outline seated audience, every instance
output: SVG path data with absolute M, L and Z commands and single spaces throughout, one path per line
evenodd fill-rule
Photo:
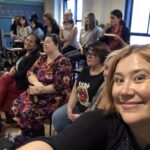
M 39 58 L 28 72 L 28 74 L 27 74 L 30 85 L 27 91 L 23 93 L 17 98 L 14 100 L 12 109 L 14 113 L 15 117 L 15 119 L 17 122 L 22 131 L 22 136 L 26 137 L 30 136 L 32 137 L 37 136 L 44 135 L 44 120 L 50 117 L 55 110 L 59 107 L 67 102 L 70 91 L 71 68 L 70 61 L 60 54 L 61 44 L 59 37 L 55 34 L 49 34 L 51 35 L 47 35 L 44 41 L 43 46 L 45 54 L 41 55 L 41 57 Z
M 44 36 L 44 33 L 40 27 L 36 19 L 32 19 L 31 22 L 32 32 L 33 32 L 37 35 L 40 40 L 43 40 Z
M 56 136 L 51 138 L 47 137 L 41 137 L 37 139 L 33 140 L 29 143 L 17 149 L 18 150 L 38 150 L 42 149 L 51 150 L 57 149 L 58 150 L 89 150 L 93 149 L 106 150 L 148 150 L 150 147 L 150 125 L 149 127 L 150 119 L 150 91 L 149 93 L 150 85 L 150 45 L 134 45 L 125 47 L 123 51 L 118 55 L 113 63 L 112 67 L 108 76 L 107 89 L 108 103 L 109 107 L 103 111 L 99 110 L 90 112 L 83 115 L 69 127 Z
M 105 59 L 109 53 L 109 49 L 105 44 L 101 43 L 97 40 L 96 42 L 90 45 L 89 44 L 88 50 L 86 54 L 87 66 L 81 72 L 78 78 L 73 87 L 68 103 L 63 106 L 59 108 L 53 113 L 52 118 L 52 123 L 54 127 L 56 132 L 60 132 L 61 131 L 68 125 L 75 121 L 82 113 L 86 112 L 93 103 L 93 98 L 97 92 L 98 88 L 100 87 L 104 80 L 103 73 L 103 64 Z
M 59 26 L 56 21 L 52 16 L 51 14 L 47 13 L 45 13 L 43 17 L 44 23 L 44 36 L 45 38 L 47 34 L 55 33 L 55 34 L 59 35 L 60 30 L 59 27 Z
M 125 46 L 130 43 L 130 34 L 129 29 L 125 26 L 125 22 L 122 19 L 122 13 L 121 11 L 116 9 L 116 10 L 111 11 L 110 16 L 110 23 L 107 23 L 104 28 L 104 36 L 100 37 L 100 40 L 104 42 L 110 47 L 111 51 L 113 51 L 121 48 Z
M 5 72 L 0 78 L 0 110 L 6 112 L 6 113 L 10 111 L 11 106 L 14 99 L 18 96 L 24 91 L 28 88 L 29 83 L 26 76 L 27 71 L 28 71 L 39 56 L 40 55 L 39 50 L 39 41 L 40 41 L 36 35 L 34 34 L 29 34 L 26 38 L 24 42 L 24 48 L 23 55 L 19 58 L 18 59 L 15 64 L 10 70 L 9 72 Z

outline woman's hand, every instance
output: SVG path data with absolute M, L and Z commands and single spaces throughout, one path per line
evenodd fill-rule
M 71 121 L 75 121 L 79 116 L 80 118 L 80 114 L 74 113 L 73 113 L 72 109 L 68 107 L 67 110 L 68 117 Z
M 105 32 L 112 26 L 111 23 L 106 23 L 104 27 L 104 32 Z
M 43 92 L 44 86 L 42 85 L 37 85 L 35 86 L 29 86 L 29 87 L 28 91 L 29 89 L 29 94 L 32 95 L 42 94 Z
M 14 76 L 16 72 L 16 68 L 14 67 L 12 67 L 9 72 L 10 74 L 10 75 Z
M 76 119 L 80 117 L 80 114 L 74 113 L 73 113 L 69 116 L 68 117 L 72 122 L 76 120 Z

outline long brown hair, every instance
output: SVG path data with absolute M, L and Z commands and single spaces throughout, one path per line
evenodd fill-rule
M 85 23 L 84 27 L 86 31 L 90 30 L 90 31 L 94 29 L 96 27 L 96 23 L 95 14 L 91 12 L 87 13 L 86 17 L 88 17 L 90 22 L 89 26 Z

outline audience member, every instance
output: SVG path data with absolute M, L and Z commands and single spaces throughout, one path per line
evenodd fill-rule
M 89 44 L 88 50 L 86 56 L 87 63 L 87 67 L 84 68 L 80 74 L 76 82 L 75 83 L 70 96 L 68 104 L 66 104 L 55 111 L 52 116 L 52 123 L 54 127 L 56 132 L 60 132 L 61 131 L 68 125 L 75 121 L 82 113 L 86 112 L 90 108 L 93 103 L 93 98 L 97 92 L 98 88 L 100 87 L 104 80 L 103 73 L 103 64 L 105 59 L 109 53 L 109 46 L 108 48 L 105 44 L 98 42 L 100 41 L 97 41 L 90 45 Z
M 100 149 L 104 150 L 109 149 L 114 150 L 148 150 L 150 147 L 150 133 L 149 135 L 150 127 L 149 125 L 150 121 L 150 91 L 149 93 L 150 85 L 150 72 L 149 74 L 150 66 L 150 45 L 132 45 L 124 48 L 122 52 L 118 55 L 113 63 L 112 67 L 108 76 L 107 88 L 108 96 L 108 100 L 110 107 L 102 111 L 94 111 L 87 113 L 83 115 L 69 127 L 65 130 L 56 136 L 51 138 L 47 137 L 42 137 L 35 140 L 19 148 L 18 150 L 31 150 L 44 149 L 51 150 L 55 149 L 60 150 L 83 150 Z
M 32 32 L 33 32 L 37 35 L 40 40 L 43 40 L 44 36 L 44 33 L 40 27 L 39 24 L 36 19 L 32 19 L 31 22 Z
M 56 109 L 67 102 L 70 91 L 71 68 L 70 61 L 60 54 L 61 44 L 59 37 L 55 34 L 51 34 L 46 36 L 43 46 L 45 54 L 41 55 L 41 56 L 32 67 L 28 72 L 28 74 L 27 74 L 30 85 L 27 91 L 23 93 L 13 102 L 13 106 L 12 109 L 15 115 L 15 119 L 18 123 L 18 125 L 22 130 L 22 134 L 21 136 L 25 138 L 29 136 L 33 137 L 36 136 L 44 135 L 44 121 L 47 117 L 48 119 Z
M 99 88 L 97 93 L 94 97 L 93 100 L 93 104 L 90 108 L 90 110 L 94 110 L 98 108 L 103 109 L 106 107 L 108 107 L 107 101 L 108 101 L 106 94 L 107 93 L 106 90 L 106 84 L 108 75 L 110 70 L 112 66 L 113 61 L 115 61 L 115 57 L 116 57 L 120 54 L 122 50 L 117 50 L 112 52 L 107 56 L 107 58 L 105 60 L 104 65 L 104 69 L 103 73 L 104 79 L 105 80 L 101 86 Z
M 17 39 L 21 40 L 23 43 L 24 40 L 31 32 L 32 31 L 30 26 L 29 25 L 27 20 L 25 16 L 20 16 L 19 18 L 19 22 L 17 28 Z
M 127 45 L 128 43 L 129 45 L 130 39 L 130 34 L 129 29 L 125 26 L 125 22 L 122 19 L 122 12 L 120 10 L 116 9 L 116 10 L 111 11 L 110 16 L 110 23 L 108 23 L 105 25 L 104 32 L 104 37 L 100 38 L 102 42 L 103 41 L 104 42 L 110 47 L 111 51 L 113 51 L 121 48 Z
M 30 19 L 30 23 L 32 20 L 37 20 L 35 21 L 39 24 L 37 25 L 41 28 L 42 32 L 44 28 L 42 23 L 40 22 L 38 17 L 37 14 L 32 14 Z
M 6 113 L 10 111 L 11 106 L 14 99 L 18 96 L 24 91 L 26 90 L 29 84 L 26 76 L 27 70 L 30 69 L 33 64 L 39 56 L 39 50 L 38 48 L 40 39 L 39 41 L 38 37 L 34 34 L 29 34 L 26 38 L 24 42 L 24 50 L 23 55 L 19 58 L 18 59 L 15 64 L 10 70 L 9 72 L 5 72 L 0 78 L 0 110 L 6 112 Z
M 76 50 L 78 47 L 77 36 L 78 32 L 77 27 L 74 23 L 74 22 L 72 19 L 68 21 L 64 21 L 63 24 L 63 25 L 60 29 L 60 34 L 59 34 L 61 41 L 63 45 L 61 53 L 64 54 L 71 51 Z
M 17 32 L 17 28 L 19 21 L 19 16 L 15 16 L 13 20 L 13 22 L 11 26 L 10 27 L 10 31 L 9 31 L 11 39 L 11 40 L 15 40 L 16 38 Z
M 48 34 L 54 33 L 58 35 L 59 35 L 59 31 L 60 32 L 59 26 L 56 21 L 52 16 L 50 13 L 45 13 L 43 17 L 45 27 L 44 25 L 44 36 L 46 36 Z

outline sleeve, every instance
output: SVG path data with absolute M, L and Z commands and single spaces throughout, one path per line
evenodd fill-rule
M 54 79 L 53 86 L 57 91 L 61 91 L 62 93 L 62 90 L 67 89 L 69 87 L 70 87 L 71 74 L 72 68 L 69 60 L 67 59 L 63 59 L 59 62 L 58 63 L 56 69 L 54 72 Z
M 128 28 L 124 26 L 122 34 L 122 38 L 125 42 L 129 44 L 130 42 L 130 32 Z
M 40 140 L 44 141 L 49 144 L 55 149 L 53 150 L 98 150 L 102 149 L 102 150 L 106 148 L 107 136 L 107 128 L 106 121 L 103 116 L 101 111 L 93 111 L 84 114 L 78 119 L 63 131 L 57 135 L 53 137 L 48 139 L 49 138 L 38 138 L 38 140 Z
M 100 32 L 97 26 L 95 29 L 94 37 L 95 41 L 99 38 L 100 34 Z
M 33 74 L 37 74 L 39 70 L 40 63 L 42 58 L 42 56 L 38 58 L 30 69 L 28 70 L 27 75 L 28 76 L 32 75 Z
M 29 35 L 32 31 L 31 27 L 29 26 L 27 26 L 27 31 Z
M 33 56 L 35 57 L 30 57 L 32 58 L 28 60 L 27 58 L 28 62 L 27 60 L 26 63 L 24 63 L 23 67 L 19 68 L 17 72 L 16 70 L 15 77 L 17 78 L 19 78 L 17 79 L 24 77 L 22 76 L 26 76 L 27 71 L 31 68 L 34 63 L 39 56 L 38 54 L 36 55 Z M 29 60 L 30 60 L 30 61 L 29 62 Z
M 38 37 L 38 38 L 42 40 L 44 36 L 44 33 L 43 32 L 39 27 L 36 32 L 36 33 Z

